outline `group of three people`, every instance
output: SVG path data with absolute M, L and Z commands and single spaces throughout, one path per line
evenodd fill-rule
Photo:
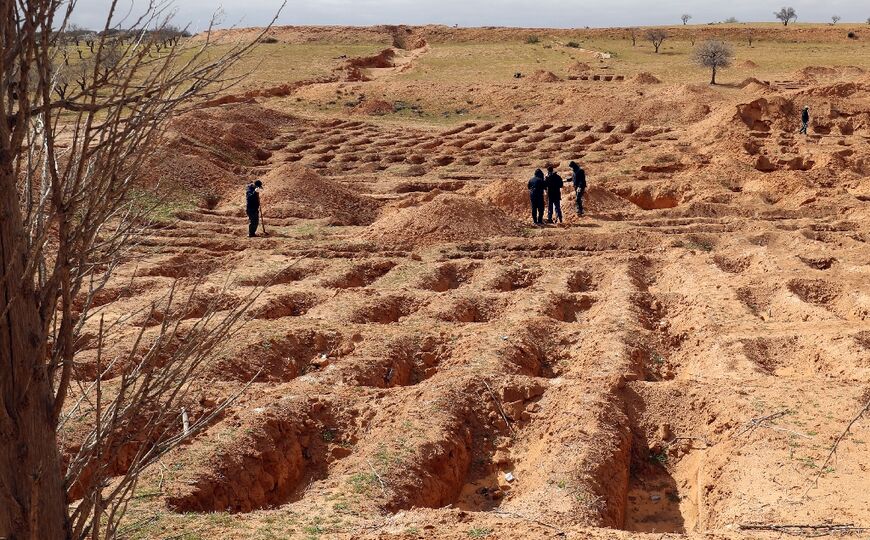
M 547 223 L 553 223 L 554 212 L 560 224 L 563 220 L 561 205 L 561 192 L 564 186 L 564 179 L 555 171 L 553 166 L 548 166 L 546 178 L 541 169 L 537 169 L 528 184 L 533 221 L 537 225 L 542 225 L 545 205 L 545 193 L 548 204 Z M 576 162 L 572 161 L 568 165 L 571 170 L 571 176 L 570 180 L 576 195 L 576 208 L 578 216 L 584 216 L 583 203 L 583 198 L 586 188 L 586 177 L 585 172 Z

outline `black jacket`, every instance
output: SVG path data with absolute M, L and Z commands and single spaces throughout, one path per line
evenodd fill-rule
M 528 185 L 529 192 L 531 198 L 536 199 L 543 199 L 544 193 L 547 186 L 546 180 L 541 177 L 535 176 L 529 180 Z
M 573 177 L 572 182 L 575 190 L 578 189 L 585 190 L 587 185 L 585 171 L 578 166 L 576 169 L 573 169 Z
M 259 192 L 257 192 L 254 184 L 248 184 L 246 192 L 246 209 L 247 213 L 259 213 L 260 203 Z
M 808 110 L 804 109 L 802 112 L 802 122 L 807 123 L 808 123 L 810 119 L 810 115 Z
M 564 181 L 558 173 L 555 172 L 547 176 L 546 180 L 548 197 L 552 200 L 559 200 L 561 197 L 561 191 L 564 185 Z

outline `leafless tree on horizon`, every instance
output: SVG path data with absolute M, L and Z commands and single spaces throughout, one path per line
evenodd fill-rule
M 797 20 L 797 13 L 793 7 L 782 7 L 778 12 L 774 12 L 775 17 L 782 22 L 784 26 L 788 26 L 789 23 L 794 20 Z
M 645 35 L 646 40 L 651 42 L 653 45 L 656 53 L 658 53 L 661 46 L 664 40 L 670 36 L 664 29 L 658 29 L 654 28 L 647 31 Z
M 734 54 L 732 47 L 723 41 L 709 40 L 698 46 L 694 52 L 694 59 L 697 64 L 703 67 L 710 68 L 712 73 L 710 85 L 715 85 L 717 72 L 720 69 L 726 68 L 730 66 L 733 60 Z

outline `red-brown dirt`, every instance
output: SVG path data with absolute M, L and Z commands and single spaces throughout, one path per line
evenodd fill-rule
M 501 83 L 422 82 L 415 77 L 437 44 L 523 40 L 532 30 L 430 27 L 318 28 L 280 27 L 274 36 L 288 43 L 381 43 L 393 53 L 351 62 L 361 77 L 313 82 L 284 95 L 282 90 L 215 103 L 177 118 L 144 185 L 176 183 L 194 199 L 217 197 L 214 207 L 187 207 L 148 231 L 96 302 L 107 321 L 118 321 L 106 354 L 120 360 L 102 377 L 110 386 L 129 366 L 126 357 L 142 328 L 149 344 L 158 321 L 181 317 L 187 330 L 208 305 L 229 310 L 260 285 L 270 285 L 253 302 L 238 332 L 220 346 L 191 390 L 191 413 L 199 416 L 250 383 L 250 388 L 207 429 L 145 472 L 129 512 L 131 522 L 148 521 L 142 537 L 402 539 L 655 538 L 754 539 L 806 534 L 807 529 L 760 530 L 790 524 L 833 535 L 832 524 L 852 524 L 851 538 L 864 538 L 869 524 L 870 419 L 865 415 L 843 432 L 870 397 L 870 183 L 870 81 L 861 69 L 802 66 L 790 80 L 754 80 L 720 85 L 672 83 L 660 73 L 626 71 L 625 81 L 562 80 L 530 85 L 505 72 Z M 564 176 L 563 224 L 531 225 L 527 182 L 534 170 L 549 163 Z M 249 240 L 243 210 L 244 185 L 262 177 L 267 235 Z M 408 110 L 408 94 L 429 100 L 462 92 L 462 115 L 417 118 Z M 177 281 L 180 292 L 199 287 L 188 308 L 142 313 Z M 76 379 L 85 383 L 97 378 L 93 338 L 78 344 Z M 567 165 L 579 162 L 588 174 L 584 216 L 577 216 Z M 839 28 L 795 28 L 789 40 L 845 44 Z M 535 32 L 543 36 L 625 36 L 625 29 Z M 812 109 L 809 135 L 797 134 L 802 106 Z M 711 27 L 708 35 L 743 35 L 741 28 Z M 369 116 L 363 105 L 381 103 L 384 116 Z M 781 32 L 765 29 L 756 38 L 785 40 Z M 186 338 L 181 334 L 166 345 L 162 360 Z M 319 107 L 321 98 L 338 102 L 337 108 Z M 834 460 L 825 459 L 842 434 Z

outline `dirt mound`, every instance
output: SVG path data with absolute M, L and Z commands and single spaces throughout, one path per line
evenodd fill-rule
M 138 180 L 142 185 L 151 188 L 159 185 L 162 190 L 183 192 L 190 195 L 220 199 L 229 191 L 236 190 L 248 179 L 241 172 L 241 167 L 257 165 L 271 156 L 270 149 L 279 132 L 275 126 L 292 123 L 293 119 L 281 113 L 250 103 L 235 103 L 219 107 L 214 106 L 186 113 L 172 121 L 167 137 L 168 145 L 141 173 Z
M 866 84 L 851 82 L 842 82 L 829 85 L 812 88 L 806 91 L 806 94 L 814 96 L 831 98 L 836 97 L 841 98 L 845 98 L 861 92 L 866 93 L 870 93 L 870 85 Z
M 364 57 L 360 57 L 351 59 L 347 62 L 348 67 L 352 67 L 368 69 L 371 68 L 388 68 L 395 67 L 394 61 L 395 55 L 395 51 L 392 49 L 385 49 L 376 55 Z
M 637 209 L 630 202 L 609 190 L 597 186 L 593 186 L 587 189 L 584 199 L 584 208 L 587 212 L 595 214 L 599 213 L 630 212 Z M 565 210 L 565 204 L 563 201 L 563 213 Z
M 370 80 L 370 78 L 363 74 L 360 68 L 355 66 L 346 66 L 343 71 L 344 71 L 344 80 L 348 82 L 366 82 Z
M 800 78 L 806 78 L 833 77 L 838 74 L 838 70 L 834 68 L 825 66 L 808 66 L 798 71 L 797 74 Z
M 770 99 L 762 98 L 757 99 L 747 104 L 738 105 L 735 119 L 744 123 L 749 129 L 759 131 L 769 131 L 772 126 L 778 125 L 787 118 L 794 117 L 797 110 L 793 102 L 781 97 L 775 97 Z
M 263 195 L 264 209 L 268 217 L 281 218 L 293 217 L 311 219 L 330 218 L 330 223 L 338 225 L 366 225 L 372 223 L 376 216 L 378 205 L 374 200 L 364 197 L 328 179 L 322 177 L 314 171 L 298 164 L 285 164 L 267 174 L 263 179 L 266 190 Z
M 536 82 L 548 83 L 557 82 L 561 80 L 558 76 L 553 73 L 549 71 L 543 70 L 538 70 L 528 77 L 529 81 Z
M 374 100 L 365 100 L 354 108 L 353 111 L 356 114 L 361 114 L 379 116 L 391 113 L 394 111 L 393 105 L 385 101 L 376 99 Z
M 754 69 L 759 67 L 758 64 L 751 60 L 746 60 L 740 63 L 739 67 L 749 69 Z
M 529 212 L 529 198 L 528 191 L 524 182 L 511 179 L 500 179 L 489 184 L 482 189 L 477 193 L 477 197 L 486 203 L 499 209 L 509 215 L 520 218 L 525 218 Z
M 662 82 L 660 80 L 652 74 L 648 72 L 641 72 L 634 77 L 633 82 L 640 84 L 658 84 Z
M 253 104 L 246 103 L 194 111 L 180 116 L 171 123 L 171 130 L 178 139 L 177 147 L 189 149 L 191 153 L 202 154 L 229 164 L 250 166 L 269 158 L 272 154 L 265 148 L 271 140 L 279 135 L 277 125 L 289 123 L 291 118 L 281 113 Z
M 446 193 L 418 207 L 407 208 L 382 217 L 370 227 L 366 235 L 369 239 L 390 244 L 419 245 L 480 240 L 492 237 L 516 234 L 519 226 L 501 211 L 473 198 Z
M 592 69 L 590 65 L 584 62 L 577 61 L 569 66 L 567 69 L 568 73 L 575 75 L 580 75 L 584 74 L 588 72 Z
M 145 185 L 177 188 L 181 192 L 219 195 L 237 187 L 244 181 L 223 166 L 196 153 L 188 154 L 173 148 L 165 151 L 146 168 L 147 173 L 142 179 Z
M 768 85 L 758 79 L 754 77 L 748 77 L 736 86 L 740 88 L 748 88 L 751 90 L 763 90 L 768 88 Z

